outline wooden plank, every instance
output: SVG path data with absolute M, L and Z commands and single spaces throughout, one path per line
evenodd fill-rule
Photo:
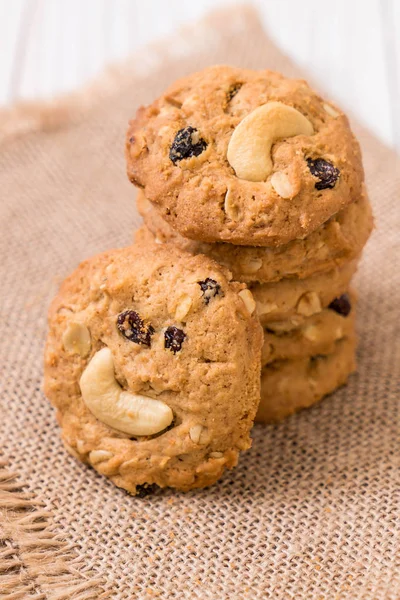
M 393 143 L 400 152 L 400 3 L 396 0 L 381 0 L 382 30 L 383 34 L 385 58 L 387 85 L 389 100 L 392 136 Z
M 157 38 L 169 35 L 182 24 L 195 20 L 209 10 L 230 4 L 230 0 L 200 0 L 196 2 L 184 2 L 180 0 L 153 0 L 141 3 L 127 0 L 0 0 L 0 35 L 2 50 L 0 54 L 0 103 L 17 98 L 43 97 L 74 89 L 100 72 L 107 62 L 119 60 Z M 304 0 L 297 2 L 290 0 L 253 0 L 253 4 L 258 8 L 269 33 L 281 47 L 327 90 L 328 95 L 338 100 L 345 110 L 350 110 L 366 123 L 384 140 L 400 148 L 399 72 L 400 58 L 400 2 L 396 0 L 337 0 L 328 4 L 318 0 Z
M 1 42 L 0 65 L 0 104 L 13 102 L 15 89 L 18 81 L 18 70 L 22 64 L 23 60 L 23 41 L 26 36 L 26 28 L 29 23 L 27 18 L 30 8 L 25 0 L 15 0 L 15 2 L 6 2 L 3 0 L 0 3 L 0 36 Z
M 314 78 L 345 110 L 353 113 L 356 117 L 367 125 L 380 137 L 390 144 L 394 144 L 386 68 L 386 59 L 380 7 L 380 0 L 336 0 L 329 4 L 316 0 L 309 0 L 293 3 L 289 0 L 282 0 L 278 2 L 266 2 L 263 14 L 266 27 L 276 42 Z M 262 5 L 262 0 L 258 0 L 258 4 Z

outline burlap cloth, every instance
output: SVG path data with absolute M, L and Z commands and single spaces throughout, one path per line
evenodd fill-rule
M 354 123 L 362 143 L 369 186 L 378 226 L 367 248 L 357 281 L 359 292 L 359 368 L 349 385 L 321 404 L 274 427 L 255 427 L 253 449 L 242 457 L 239 467 L 210 489 L 183 494 L 166 491 L 144 499 L 132 498 L 68 455 L 62 447 L 54 413 L 41 391 L 42 361 L 47 306 L 61 279 L 82 259 L 107 248 L 131 243 L 133 226 L 140 222 L 133 203 L 133 190 L 124 173 L 123 142 L 127 122 L 140 104 L 149 102 L 177 77 L 215 62 L 248 67 L 277 69 L 292 77 L 300 73 L 267 39 L 254 13 L 247 8 L 214 15 L 105 75 L 91 89 L 48 106 L 20 107 L 0 114 L 2 129 L 0 160 L 1 217 L 1 404 L 0 437 L 4 463 L 0 476 L 0 598 L 87 600 L 91 598 L 242 599 L 400 599 L 400 466 L 399 462 L 400 329 L 399 290 L 400 278 L 400 163 L 393 153 Z

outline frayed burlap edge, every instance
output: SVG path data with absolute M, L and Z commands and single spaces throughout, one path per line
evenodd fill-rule
M 20 483 L 16 475 L 8 469 L 6 461 L 0 459 L 0 598 L 7 600 L 88 600 L 107 598 L 102 581 L 94 575 L 76 555 L 74 547 L 54 532 L 52 514 L 48 507 L 33 495 L 24 490 L 24 485 Z

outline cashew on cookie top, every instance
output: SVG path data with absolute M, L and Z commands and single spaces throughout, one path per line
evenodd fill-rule
M 191 75 L 176 82 L 150 106 L 140 108 L 129 126 L 126 144 L 127 169 L 130 180 L 141 188 L 162 216 L 185 237 L 209 242 L 222 241 L 243 245 L 276 246 L 308 235 L 344 207 L 358 199 L 364 177 L 359 146 L 350 129 L 346 116 L 319 96 L 302 80 L 291 80 L 271 71 L 253 71 L 217 65 Z
M 172 486 L 184 490 L 211 484 L 228 468 L 237 464 L 239 452 L 250 446 L 250 432 L 259 400 L 262 329 L 255 315 L 255 302 L 245 285 L 232 282 L 229 272 L 204 256 L 193 256 L 178 249 L 143 245 L 109 251 L 84 262 L 63 284 L 50 309 L 48 338 L 45 361 L 45 391 L 52 403 L 56 406 L 65 444 L 73 454 L 113 480 L 118 485 L 135 494 L 142 485 Z

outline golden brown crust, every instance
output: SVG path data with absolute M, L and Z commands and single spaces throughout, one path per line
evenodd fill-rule
M 306 279 L 284 279 L 276 283 L 254 284 L 250 287 L 256 303 L 258 316 L 262 325 L 271 329 L 282 330 L 285 323 L 288 330 L 301 326 L 311 315 L 318 314 L 336 298 L 347 292 L 352 278 L 357 270 L 359 260 L 354 260 L 341 267 L 315 275 Z
M 239 246 L 223 243 L 208 244 L 194 241 L 183 237 L 173 230 L 166 221 L 162 219 L 140 191 L 137 196 L 138 208 L 147 226 L 159 242 L 169 242 L 194 254 L 204 253 L 228 268 L 232 273 L 235 280 L 247 282 L 272 282 L 287 278 L 307 278 L 317 273 L 341 266 L 354 259 L 360 254 L 373 228 L 373 218 L 370 204 L 365 189 L 359 199 L 334 216 L 313 233 L 306 237 L 275 248 L 265 248 L 249 246 Z M 139 243 L 153 237 L 142 228 L 136 235 Z
M 202 241 L 274 247 L 309 235 L 334 215 L 359 197 L 364 176 L 359 146 L 351 131 L 346 116 L 327 104 L 301 80 L 290 80 L 272 71 L 254 71 L 216 65 L 177 81 L 149 107 L 140 109 L 128 128 L 126 147 L 128 176 L 134 184 L 144 189 L 147 198 L 153 203 L 160 215 L 185 237 Z M 234 130 L 244 118 L 258 107 L 274 100 L 299 111 L 313 125 L 314 135 L 298 135 L 277 140 L 272 147 L 273 173 L 264 181 L 254 182 L 239 178 L 227 159 L 227 149 Z M 271 184 L 271 175 L 283 172 L 293 191 L 288 198 L 280 197 Z M 174 153 L 177 133 L 182 130 L 190 133 L 190 156 L 185 158 L 181 152 Z M 314 161 L 322 159 L 335 175 L 329 180 L 320 180 Z M 224 209 L 227 191 L 234 213 Z
M 353 306 L 350 314 L 346 316 L 339 314 L 331 309 L 327 308 L 316 314 L 305 319 L 302 325 L 293 329 L 278 332 L 268 328 L 264 329 L 264 345 L 262 351 L 262 367 L 277 360 L 295 360 L 318 355 L 325 355 L 332 354 L 335 350 L 337 341 L 354 335 L 355 321 L 354 296 L 352 302 Z
M 259 400 L 262 330 L 256 318 L 248 313 L 239 293 L 246 286 L 230 282 L 231 275 L 205 256 L 192 256 L 177 249 L 149 246 L 108 251 L 84 262 L 65 280 L 49 311 L 49 331 L 45 359 L 45 392 L 57 409 L 65 443 L 72 453 L 133 494 L 140 485 L 153 484 L 186 490 L 211 484 L 228 468 L 237 464 L 239 452 L 250 446 L 250 431 Z M 110 427 L 96 418 L 84 404 L 79 383 L 82 373 L 98 351 L 105 346 L 112 351 L 116 379 L 125 391 L 160 400 L 173 409 L 174 421 L 170 428 L 155 436 L 134 438 Z M 82 323 L 90 332 L 90 351 L 84 356 L 66 351 L 65 333 L 72 322 Z M 144 323 L 142 342 L 137 343 L 125 337 L 117 327 L 118 316 L 128 309 L 136 311 Z M 166 327 L 175 326 L 185 333 L 184 341 L 176 352 L 166 347 Z M 204 292 L 199 283 L 211 278 L 220 287 Z M 202 426 L 201 440 L 192 441 L 190 432 L 194 426 Z
M 301 409 L 309 407 L 340 386 L 345 384 L 349 376 L 356 368 L 355 354 L 356 342 L 354 335 L 336 342 L 335 349 L 332 354 L 286 361 L 277 361 L 264 367 L 261 378 L 261 400 L 257 414 L 256 422 L 265 423 L 280 421 Z

